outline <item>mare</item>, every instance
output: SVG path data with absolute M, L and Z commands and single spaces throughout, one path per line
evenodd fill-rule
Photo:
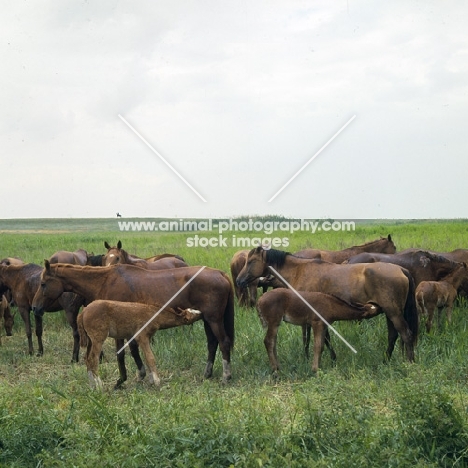
M 182 258 L 178 256 L 170 254 L 164 254 L 150 258 L 150 260 L 143 259 L 130 254 L 122 248 L 122 244 L 119 240 L 117 246 L 112 247 L 105 241 L 105 247 L 107 248 L 107 252 L 104 256 L 102 261 L 104 266 L 119 264 L 128 264 L 151 270 L 158 270 L 172 268 L 186 267 L 188 266 Z
M 0 304 L 0 323 L 3 318 L 4 329 L 5 327 L 6 336 L 12 336 L 12 331 L 14 323 L 14 317 L 11 313 L 9 302 L 5 295 L 3 295 Z
M 30 313 L 32 306 L 33 299 L 40 285 L 40 279 L 43 268 L 38 265 L 30 263 L 22 265 L 12 265 L 8 266 L 0 265 L 0 287 L 3 285 L 12 291 L 12 297 L 25 324 L 26 335 L 28 340 L 28 351 L 31 356 L 33 353 L 33 349 L 31 325 Z M 74 344 L 72 356 L 72 362 L 78 362 L 79 346 L 79 336 L 76 322 L 76 318 L 82 303 L 82 299 L 73 294 L 68 293 L 56 298 L 52 301 L 48 300 L 44 302 L 44 310 L 48 312 L 53 312 L 65 310 L 67 320 L 73 330 Z M 38 356 L 43 355 L 43 345 L 42 338 L 43 330 L 42 317 L 35 316 L 35 331 L 38 343 Z
M 427 315 L 426 328 L 428 334 L 432 327 L 433 320 L 436 308 L 438 312 L 437 319 L 437 323 L 440 329 L 442 309 L 446 308 L 447 321 L 451 323 L 453 305 L 462 284 L 466 290 L 468 283 L 468 269 L 466 263 L 459 263 L 457 267 L 448 275 L 439 281 L 423 281 L 416 287 L 416 302 L 420 315 Z
M 312 327 L 314 336 L 314 356 L 312 366 L 312 371 L 317 372 L 320 366 L 321 357 L 325 342 L 330 348 L 332 360 L 336 360 L 336 355 L 326 338 L 328 328 L 325 322 L 305 303 L 299 298 L 295 291 L 284 288 L 280 288 L 268 292 L 261 296 L 257 304 L 257 310 L 262 323 L 267 329 L 264 342 L 270 362 L 273 373 L 277 374 L 279 367 L 277 353 L 277 334 L 281 321 L 301 326 L 308 325 Z M 300 291 L 299 293 L 305 300 L 309 304 L 331 325 L 334 321 L 343 320 L 359 320 L 376 316 L 381 312 L 378 306 L 372 303 L 362 304 L 351 304 L 335 296 L 318 292 L 310 292 Z
M 338 251 L 313 249 L 307 249 L 296 252 L 294 255 L 305 258 L 321 258 L 322 260 L 334 263 L 341 263 L 353 256 L 365 252 L 393 254 L 396 252 L 396 247 L 392 239 L 390 233 L 386 238 L 382 237 L 373 241 L 366 243 L 362 245 L 354 246 Z
M 244 266 L 246 261 L 249 250 L 236 251 L 231 260 L 230 269 L 235 291 L 240 306 L 249 307 L 255 306 L 257 299 L 257 288 L 261 287 L 264 293 L 267 291 L 268 287 L 283 287 L 284 285 L 276 280 L 275 278 L 270 275 L 268 277 L 260 278 L 251 282 L 247 287 L 241 287 L 237 285 L 236 280 L 238 275 Z
M 232 285 L 227 275 L 222 271 L 206 267 L 200 272 L 201 267 L 190 267 L 160 270 L 147 270 L 133 266 L 121 264 L 108 267 L 95 268 L 87 266 L 83 267 L 71 265 L 51 265 L 46 261 L 41 277 L 41 286 L 34 297 L 33 308 L 36 315 L 42 315 L 44 301 L 57 299 L 64 291 L 71 291 L 85 298 L 87 304 L 98 299 L 116 300 L 126 302 L 137 302 L 149 304 L 166 304 L 170 307 L 183 309 L 192 308 L 201 311 L 207 340 L 208 357 L 204 375 L 207 379 L 212 376 L 213 365 L 217 349 L 219 344 L 223 360 L 223 381 L 231 379 L 230 358 L 231 351 L 234 341 L 234 294 Z M 136 353 L 132 354 L 140 370 L 142 363 L 136 347 Z M 126 379 L 126 373 L 122 373 L 116 385 L 118 388 Z M 124 359 L 124 353 L 119 353 L 119 358 Z M 121 370 L 125 366 L 119 366 Z
M 88 256 L 87 252 L 83 249 L 79 249 L 73 252 L 61 250 L 56 252 L 48 259 L 51 264 L 62 263 L 72 264 L 79 265 L 86 265 Z
M 261 247 L 257 247 L 249 252 L 246 264 L 237 278 L 237 285 L 245 286 L 255 279 L 276 271 L 295 289 L 302 291 L 321 292 L 334 295 L 347 302 L 364 304 L 369 302 L 378 306 L 380 311 L 386 315 L 388 335 L 388 346 L 385 355 L 390 358 L 399 334 L 405 346 L 407 358 L 410 362 L 414 361 L 414 347 L 417 341 L 418 327 L 418 317 L 414 295 L 414 282 L 408 271 L 396 265 L 388 264 L 366 264 L 352 265 L 336 264 L 315 259 L 307 259 L 299 258 L 287 252 L 272 249 L 266 251 Z
M 160 379 L 157 373 L 155 358 L 150 345 L 150 340 L 157 330 L 175 327 L 193 323 L 201 318 L 201 312 L 193 309 L 182 309 L 178 311 L 168 307 L 161 310 L 161 305 L 150 305 L 139 303 L 102 300 L 96 300 L 86 307 L 78 317 L 78 326 L 80 337 L 80 345 L 87 348 L 85 359 L 91 387 L 102 388 L 102 382 L 98 375 L 98 363 L 103 344 L 107 337 L 115 338 L 117 351 L 119 351 L 118 342 L 124 339 L 131 340 L 149 321 L 150 323 L 134 338 L 144 353 L 146 363 L 150 370 L 149 382 L 159 387 Z M 144 379 L 144 373 L 139 377 Z
M 413 277 L 416 286 L 422 281 L 438 281 L 453 271 L 459 264 L 441 255 L 418 249 L 413 249 L 392 255 L 375 253 L 362 253 L 350 258 L 346 263 L 350 264 L 384 262 L 398 265 L 408 270 Z

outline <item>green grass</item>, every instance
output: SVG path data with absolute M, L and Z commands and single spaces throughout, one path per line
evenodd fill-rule
M 71 365 L 72 334 L 61 312 L 44 315 L 44 357 L 27 356 L 23 322 L 17 317 L 12 338 L 3 336 L 0 351 L 0 467 L 54 467 L 58 466 L 141 467 L 233 466 L 244 467 L 355 467 L 367 466 L 410 467 L 468 466 L 468 397 L 466 356 L 468 303 L 461 299 L 454 310 L 453 321 L 428 335 L 422 330 L 416 352 L 417 363 L 407 364 L 398 348 L 389 364 L 382 363 L 387 338 L 384 316 L 360 323 L 340 322 L 335 327 L 359 351 L 355 355 L 332 335 L 339 361 L 334 366 L 325 350 L 320 373 L 313 377 L 309 362 L 302 356 L 300 328 L 285 324 L 279 328 L 278 351 L 281 368 L 279 381 L 272 379 L 263 342 L 264 333 L 254 310 L 236 307 L 236 342 L 232 359 L 233 381 L 226 385 L 221 384 L 222 363 L 218 356 L 212 380 L 202 379 L 206 356 L 206 344 L 202 323 L 156 333 L 153 346 L 163 384 L 160 391 L 137 381 L 135 364 L 126 356 L 130 379 L 121 391 L 111 390 L 118 376 L 112 340 L 106 341 L 104 362 L 99 366 L 105 389 L 103 394 L 90 390 L 84 364 Z M 114 244 L 121 238 L 124 248 L 143 257 L 162 252 L 179 253 L 191 264 L 203 264 L 228 271 L 230 259 L 236 248 L 188 249 L 185 239 L 194 233 L 146 233 L 118 232 L 115 220 L 91 220 L 89 230 L 83 220 L 41 220 L 0 221 L 0 257 L 19 256 L 27 261 L 39 263 L 57 250 L 83 248 L 96 254 L 104 252 L 103 241 Z M 307 247 L 338 249 L 366 242 L 391 233 L 398 249 L 421 247 L 442 251 L 467 246 L 468 223 L 464 221 L 426 222 L 378 222 L 359 224 L 355 232 L 297 233 L 289 236 L 291 251 Z

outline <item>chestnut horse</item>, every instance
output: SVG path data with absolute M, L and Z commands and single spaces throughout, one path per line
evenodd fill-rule
M 448 275 L 439 281 L 423 281 L 416 287 L 416 301 L 418 309 L 421 315 L 427 316 L 426 327 L 428 334 L 432 327 L 433 319 L 436 309 L 438 310 L 437 323 L 440 329 L 442 311 L 445 307 L 448 322 L 451 323 L 453 305 L 458 293 L 458 289 L 464 284 L 465 289 L 468 284 L 468 271 L 466 263 L 459 263 L 457 267 Z
M 418 249 L 410 249 L 393 255 L 374 253 L 362 253 L 350 258 L 346 263 L 350 264 L 384 262 L 398 265 L 408 270 L 413 277 L 416 287 L 422 281 L 438 281 L 453 271 L 460 264 L 441 255 Z
M 102 300 L 97 300 L 88 305 L 78 317 L 78 326 L 80 337 L 80 345 L 87 348 L 85 359 L 91 387 L 102 389 L 102 382 L 98 375 L 98 363 L 103 344 L 107 337 L 114 338 L 116 342 L 117 352 L 119 340 L 125 339 L 129 340 L 134 337 L 144 354 L 146 363 L 150 370 L 149 382 L 159 387 L 160 379 L 157 373 L 155 358 L 150 345 L 150 340 L 157 330 L 192 324 L 197 320 L 201 319 L 201 312 L 194 309 L 181 309 L 177 311 L 169 307 L 162 309 L 160 305 L 155 306 L 139 303 Z M 139 375 L 141 381 L 146 373 L 143 366 Z
M 122 244 L 119 240 L 117 246 L 112 247 L 105 241 L 105 247 L 107 248 L 107 252 L 103 258 L 103 265 L 106 266 L 117 264 L 128 264 L 151 270 L 158 270 L 172 268 L 186 267 L 188 266 L 182 258 L 176 255 L 170 254 L 163 254 L 151 257 L 148 260 L 140 258 L 130 254 L 122 248 Z
M 176 309 L 192 308 L 201 311 L 207 340 L 208 357 L 204 375 L 207 379 L 212 376 L 213 365 L 217 349 L 219 344 L 223 359 L 223 381 L 231 379 L 230 360 L 231 349 L 234 342 L 234 296 L 232 284 L 224 272 L 206 267 L 190 267 L 160 270 L 148 270 L 124 264 L 98 268 L 86 266 L 82 267 L 71 265 L 51 265 L 46 261 L 41 277 L 41 286 L 34 297 L 33 308 L 36 315 L 42 315 L 44 301 L 57 299 L 64 291 L 71 291 L 85 298 L 87 304 L 98 299 L 116 300 L 126 302 L 138 302 L 155 305 L 171 301 L 167 305 Z M 127 378 L 124 374 L 115 385 L 119 386 Z M 119 357 L 124 358 L 124 353 L 119 353 Z M 136 348 L 135 359 L 139 348 Z
M 26 335 L 28 340 L 28 351 L 31 356 L 33 353 L 33 349 L 31 325 L 30 313 L 33 299 L 39 287 L 42 268 L 38 265 L 30 263 L 31 264 L 4 266 L 0 264 L 0 286 L 4 286 L 11 290 L 13 299 L 25 324 Z M 79 353 L 79 336 L 76 323 L 76 319 L 83 300 L 70 292 L 60 297 L 55 298 L 53 301 L 47 300 L 44 304 L 45 311 L 50 312 L 65 310 L 67 320 L 73 330 L 74 344 L 72 356 L 72 362 L 77 362 Z M 43 332 L 42 317 L 35 316 L 35 331 L 38 343 L 38 356 L 43 355 L 43 347 L 42 336 Z
M 388 332 L 388 347 L 385 355 L 390 358 L 399 334 L 405 346 L 407 358 L 410 362 L 414 361 L 414 346 L 417 340 L 418 328 L 418 317 L 414 295 L 414 282 L 408 271 L 396 265 L 388 264 L 371 264 L 347 265 L 330 263 L 315 259 L 311 260 L 299 258 L 289 253 L 273 249 L 266 251 L 261 247 L 257 247 L 249 252 L 246 264 L 237 279 L 237 285 L 246 286 L 252 281 L 275 270 L 296 290 L 304 291 L 321 292 L 334 295 L 349 303 L 373 303 L 386 315 Z
M 48 259 L 51 264 L 61 263 L 65 263 L 79 265 L 86 265 L 87 263 L 88 256 L 87 252 L 83 249 L 79 249 L 73 252 L 61 250 L 56 252 Z
M 300 298 L 295 291 L 284 288 L 280 288 L 268 292 L 262 295 L 257 304 L 257 310 L 262 323 L 267 329 L 264 342 L 270 362 L 273 373 L 277 374 L 279 367 L 277 353 L 277 335 L 279 327 L 282 321 L 301 326 L 308 325 L 312 327 L 314 336 L 314 356 L 312 366 L 312 372 L 318 371 L 325 342 L 328 325 L 309 307 Z M 372 303 L 363 304 L 350 304 L 335 296 L 317 292 L 298 291 L 308 304 L 318 311 L 328 324 L 341 320 L 358 320 L 374 317 L 381 312 L 378 306 Z M 330 345 L 331 359 L 336 360 L 336 354 Z
M 396 251 L 396 247 L 392 239 L 390 233 L 387 238 L 383 237 L 379 239 L 357 246 L 350 247 L 342 250 L 334 251 L 330 250 L 308 249 L 302 250 L 294 253 L 294 255 L 305 258 L 321 258 L 322 260 L 334 263 L 341 263 L 353 256 L 363 252 L 394 254 Z

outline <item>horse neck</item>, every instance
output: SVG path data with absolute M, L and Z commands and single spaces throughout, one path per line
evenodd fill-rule
M 280 267 L 278 266 L 268 265 L 276 270 L 288 283 L 292 284 L 296 281 L 297 276 L 302 269 L 303 265 L 310 264 L 312 263 L 311 259 L 303 259 L 296 257 L 292 255 L 287 255 L 285 259 L 284 264 Z
M 99 293 L 108 276 L 103 273 L 102 268 L 72 266 L 64 266 L 55 268 L 55 274 L 53 275 L 62 280 L 65 291 L 73 292 L 83 297 L 89 302 L 94 300 L 99 297 Z M 107 270 L 110 274 L 111 269 Z
M 352 247 L 348 249 L 344 249 L 357 254 L 366 252 L 371 253 L 383 253 L 384 248 L 384 243 L 386 244 L 388 241 L 385 239 L 381 239 L 374 241 L 370 242 L 363 245 Z
M 451 284 L 454 289 L 458 290 L 460 286 L 464 280 L 468 275 L 466 268 L 462 267 L 458 268 L 454 271 L 446 276 L 442 281 Z

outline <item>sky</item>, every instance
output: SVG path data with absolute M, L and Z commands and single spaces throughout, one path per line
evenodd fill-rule
M 2 176 L 0 218 L 115 217 L 117 211 L 125 218 L 138 217 L 208 218 L 274 214 L 294 218 L 372 219 L 377 218 L 468 218 L 466 177 L 468 173 L 468 35 L 466 31 L 468 4 L 463 1 L 301 1 L 255 0 L 230 2 L 217 0 L 181 1 L 28 1 L 4 3 L 0 20 L 0 51 L 2 62 L 0 77 L 0 168 Z

